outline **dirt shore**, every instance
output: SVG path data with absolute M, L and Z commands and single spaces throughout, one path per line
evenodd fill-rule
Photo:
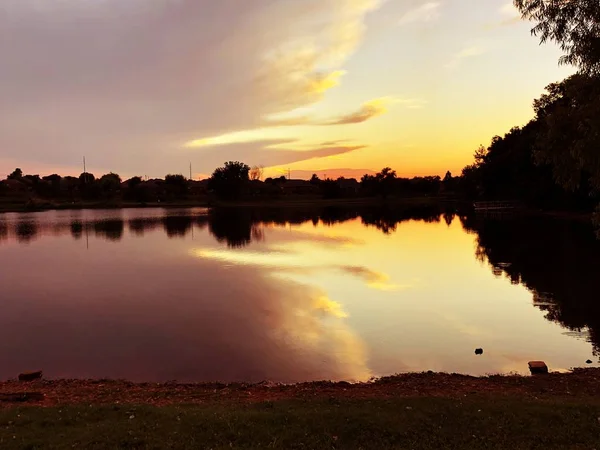
M 503 376 L 475 377 L 455 374 L 423 373 L 405 374 L 382 378 L 371 382 L 354 384 L 347 383 L 319 382 L 284 385 L 266 382 L 255 384 L 228 384 L 214 383 L 192 384 L 166 383 L 135 383 L 124 381 L 100 380 L 43 380 L 32 382 L 7 381 L 0 383 L 0 408 L 22 405 L 51 406 L 63 405 L 142 404 L 157 406 L 184 404 L 247 403 L 289 400 L 351 399 L 378 399 L 424 397 L 458 398 L 472 395 L 502 397 L 507 396 L 534 399 L 563 397 L 574 398 L 594 397 L 600 394 L 600 369 L 578 369 L 569 373 L 554 373 L 536 376 Z

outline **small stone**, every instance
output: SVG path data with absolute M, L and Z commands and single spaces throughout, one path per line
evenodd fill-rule
M 25 372 L 18 375 L 19 382 L 20 381 L 29 382 L 34 380 L 41 379 L 43 375 L 43 371 L 37 371 L 33 372 Z
M 130 415 L 129 419 L 131 420 L 135 418 L 135 416 L 134 415 Z
M 477 355 L 481 355 L 483 354 L 483 350 L 482 348 L 479 348 L 475 349 L 475 354 Z
M 592 364 L 593 362 L 593 361 L 588 359 L 586 362 L 586 364 Z
M 544 361 L 530 361 L 528 364 L 531 374 L 548 374 L 548 368 Z

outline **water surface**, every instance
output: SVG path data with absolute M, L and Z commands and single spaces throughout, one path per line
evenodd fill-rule
M 131 209 L 127 210 L 69 211 L 0 215 L 0 379 L 14 378 L 21 371 L 42 369 L 49 378 L 124 378 L 137 381 L 250 381 L 361 380 L 400 372 L 429 370 L 481 374 L 515 371 L 526 374 L 528 360 L 543 359 L 555 370 L 581 366 L 596 354 L 600 318 L 598 305 L 600 248 L 587 224 L 546 219 L 491 219 L 462 217 L 432 208 L 409 210 L 354 209 L 290 210 Z M 475 347 L 485 348 L 483 356 L 474 356 Z

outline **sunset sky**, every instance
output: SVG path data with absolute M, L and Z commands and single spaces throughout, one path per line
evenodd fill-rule
M 88 170 L 98 175 L 112 170 L 124 176 L 141 175 L 161 177 L 168 173 L 187 173 L 191 161 L 195 177 L 203 177 L 228 159 L 267 167 L 266 175 L 276 175 L 289 168 L 293 178 L 308 177 L 313 171 L 358 177 L 366 171 L 391 166 L 402 176 L 443 175 L 447 169 L 455 173 L 471 161 L 474 148 L 516 125 L 523 125 L 532 117 L 532 100 L 540 95 L 546 85 L 570 75 L 575 69 L 558 66 L 559 50 L 553 45 L 540 46 L 530 34 L 531 23 L 522 22 L 509 0 L 93 0 L 2 0 L 0 15 L 0 178 L 19 166 L 27 173 L 80 174 L 82 156 L 87 158 Z

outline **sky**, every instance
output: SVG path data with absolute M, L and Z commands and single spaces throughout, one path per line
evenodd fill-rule
M 516 125 L 523 125 L 533 116 L 532 103 L 549 83 L 563 79 L 575 69 L 558 65 L 559 49 L 552 44 L 542 45 L 530 33 L 531 23 L 522 21 L 508 0 L 196 0 L 2 0 L 0 11 L 0 178 L 18 167 L 31 174 L 80 174 L 84 155 L 88 171 L 98 175 L 112 171 L 125 176 L 163 177 L 166 173 L 188 174 L 191 163 L 194 178 L 204 178 L 225 161 L 234 160 L 265 167 L 265 177 L 290 172 L 292 178 L 309 178 L 312 173 L 353 176 L 391 166 L 400 176 L 442 175 L 448 170 L 456 174 L 472 160 L 473 150 Z

